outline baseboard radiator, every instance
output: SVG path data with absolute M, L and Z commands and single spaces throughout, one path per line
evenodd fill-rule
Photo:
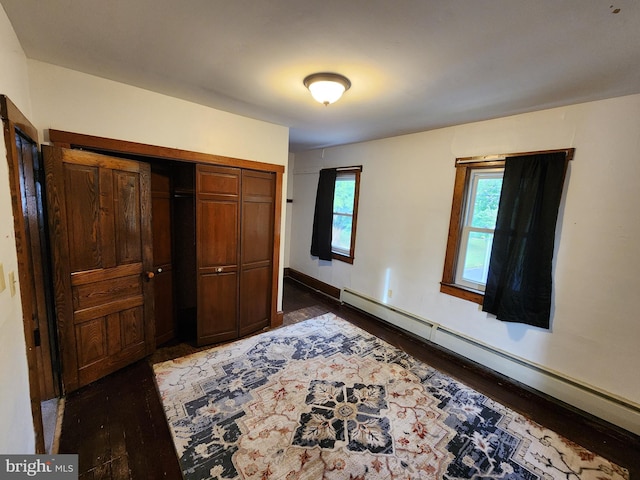
M 412 334 L 430 341 L 517 381 L 634 433 L 640 436 L 640 405 L 598 388 L 570 378 L 563 374 L 483 343 L 428 320 L 386 304 L 362 294 L 346 288 L 341 291 L 341 302 L 361 310 Z

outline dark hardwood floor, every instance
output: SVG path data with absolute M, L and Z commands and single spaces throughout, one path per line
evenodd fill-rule
M 80 479 L 148 480 L 182 478 L 164 413 L 156 391 L 151 368 L 147 361 L 141 361 L 70 394 L 66 402 L 58 453 L 79 453 Z M 640 478 L 640 437 L 562 404 L 457 356 L 405 334 L 367 315 L 329 300 L 290 280 L 285 280 L 283 307 L 285 314 L 304 308 L 314 306 L 333 312 L 470 386 L 587 448 L 629 469 L 633 479 Z

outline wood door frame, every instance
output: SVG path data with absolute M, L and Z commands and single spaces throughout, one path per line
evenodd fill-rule
M 26 349 L 31 409 L 35 434 L 35 445 L 37 453 L 46 453 L 45 449 L 41 405 L 41 397 L 39 381 L 41 373 L 38 367 L 34 334 L 32 326 L 34 312 L 32 306 L 36 294 L 31 286 L 35 286 L 34 275 L 30 268 L 30 249 L 22 205 L 20 177 L 19 158 L 14 138 L 16 129 L 20 130 L 24 135 L 37 143 L 38 136 L 37 130 L 12 102 L 6 96 L 0 95 L 0 114 L 2 118 L 9 173 L 9 178 L 13 215 L 21 301 Z
M 283 176 L 285 167 L 280 165 L 217 155 L 114 139 L 53 129 L 48 129 L 49 140 L 53 145 L 65 148 L 81 148 L 92 149 L 106 154 L 110 153 L 141 156 L 157 159 L 235 167 L 276 173 L 273 253 L 271 306 L 271 327 L 281 326 L 283 322 L 283 312 L 277 310 L 280 256 Z

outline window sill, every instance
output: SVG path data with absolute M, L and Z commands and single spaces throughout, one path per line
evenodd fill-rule
M 445 283 L 441 283 L 440 292 L 482 305 L 484 300 L 484 296 L 483 292 L 463 287 L 459 285 Z
M 346 263 L 353 264 L 354 262 L 354 257 L 349 256 L 341 254 L 334 252 L 332 252 L 332 258 L 335 260 L 341 261 Z

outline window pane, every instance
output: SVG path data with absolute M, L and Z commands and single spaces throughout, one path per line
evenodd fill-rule
M 332 241 L 332 249 L 349 255 L 351 247 L 352 221 L 352 216 L 338 215 L 334 214 L 333 218 Z
M 493 233 L 475 232 L 470 232 L 469 235 L 462 274 L 463 280 L 474 283 L 482 284 L 486 284 L 493 237 Z
M 478 175 L 476 179 L 475 192 L 475 197 L 473 201 L 472 210 L 471 226 L 477 228 L 484 228 L 495 229 L 496 220 L 502 184 L 502 178 L 490 177 L 483 177 Z
M 351 174 L 339 174 L 335 182 L 334 205 L 334 213 L 340 213 L 353 214 L 355 191 L 355 175 Z

